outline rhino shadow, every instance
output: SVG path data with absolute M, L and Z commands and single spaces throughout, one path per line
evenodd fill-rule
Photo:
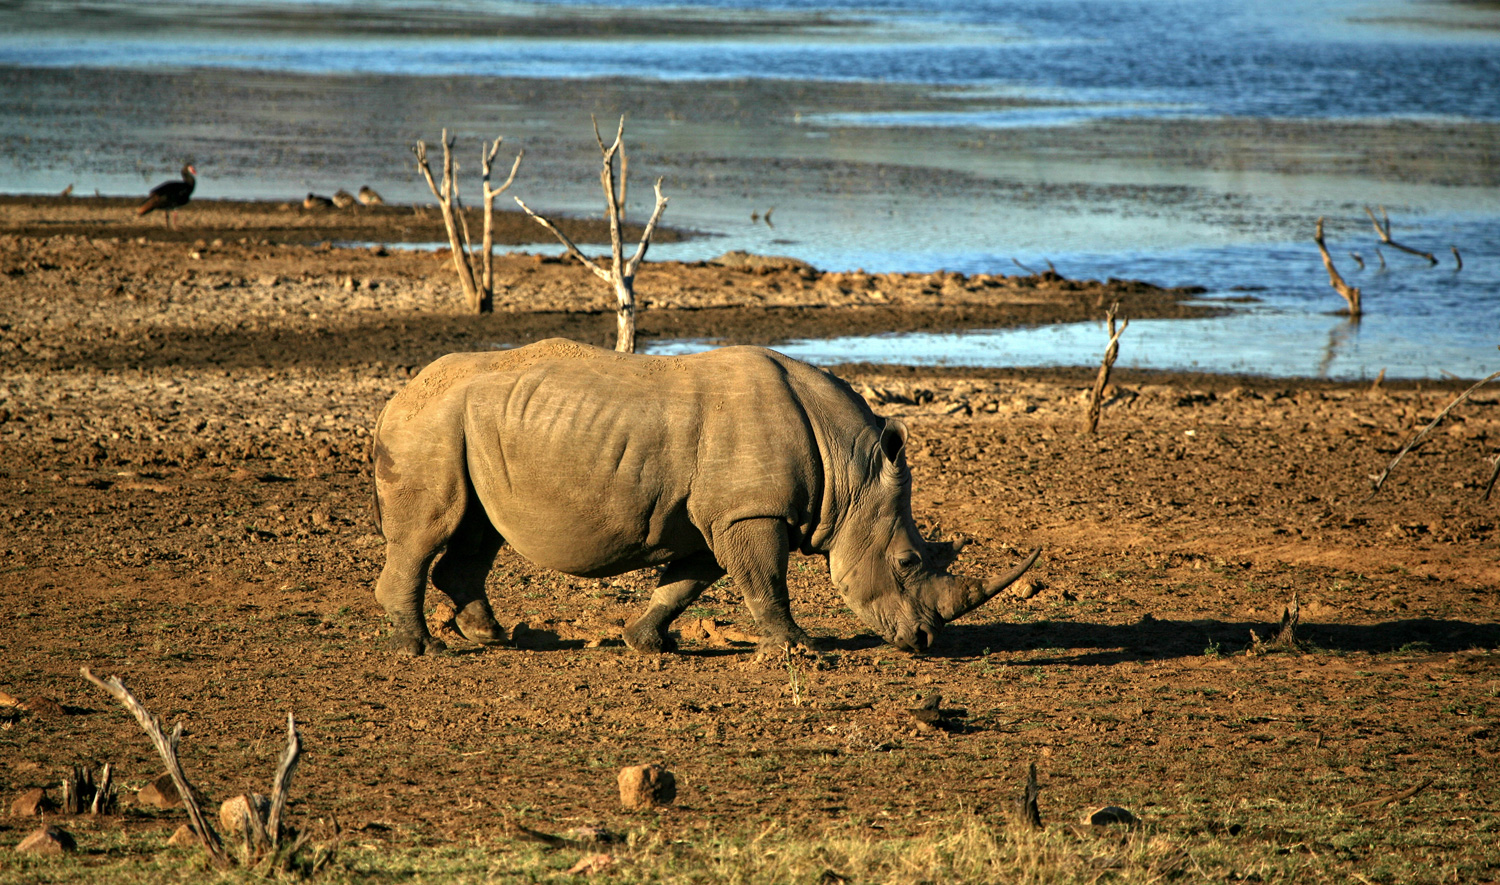
M 1124 662 L 1201 656 L 1214 647 L 1226 655 L 1250 648 L 1252 629 L 1264 640 L 1276 634 L 1276 623 L 1208 619 L 1176 620 L 1147 617 L 1133 624 L 1102 624 L 1067 621 L 1041 621 L 1024 624 L 951 624 L 933 655 L 954 658 L 982 655 L 992 651 L 1052 650 L 1056 654 L 1028 661 L 1037 664 L 1109 665 Z M 1405 649 L 1439 653 L 1453 653 L 1475 648 L 1500 649 L 1500 625 L 1430 618 L 1417 618 L 1362 625 L 1304 621 L 1297 627 L 1297 637 L 1312 650 L 1380 654 Z

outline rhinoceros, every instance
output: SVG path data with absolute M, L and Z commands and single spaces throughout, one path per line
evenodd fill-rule
M 377 518 L 386 543 L 386 559 L 374 593 L 393 624 L 393 648 L 413 656 L 446 649 L 429 631 L 422 613 L 427 579 L 455 602 L 457 630 L 470 641 L 504 642 L 485 592 L 485 578 L 503 543 L 539 566 L 582 577 L 603 577 L 659 566 L 659 584 L 647 609 L 623 631 L 627 646 L 646 653 L 672 649 L 668 625 L 708 587 L 727 573 L 733 577 L 757 625 L 763 652 L 813 644 L 791 616 L 786 580 L 789 551 L 825 555 L 833 583 L 856 615 L 887 641 L 908 652 L 928 649 L 941 626 L 991 599 L 1033 565 L 1036 552 L 1005 575 L 984 581 L 947 574 L 929 564 L 910 512 L 910 476 L 904 453 L 909 432 L 901 420 L 879 417 L 841 378 L 776 352 L 758 347 L 730 347 L 684 357 L 622 354 L 555 338 L 508 351 L 451 354 L 434 361 L 388 403 L 375 426 L 374 447 Z

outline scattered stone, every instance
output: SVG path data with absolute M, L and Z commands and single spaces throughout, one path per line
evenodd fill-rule
M 1125 825 L 1134 825 L 1138 820 L 1129 810 L 1116 806 L 1104 806 L 1088 812 L 1082 816 L 1082 823 L 1094 826 L 1105 826 L 1114 824 Z
M 40 815 L 44 812 L 53 809 L 54 805 L 47 797 L 44 788 L 32 788 L 21 793 L 12 803 L 10 807 L 10 813 L 15 816 L 27 817 Z
M 219 814 L 221 826 L 228 833 L 237 836 L 244 833 L 247 828 L 254 830 L 254 821 L 258 820 L 262 826 L 267 822 L 270 809 L 270 801 L 266 796 L 256 793 L 235 796 L 221 804 Z
M 1024 600 L 1030 599 L 1034 597 L 1044 588 L 1044 584 L 1040 580 L 1034 579 L 1026 579 L 1015 585 L 1011 591 L 1012 595 L 1019 599 Z
M 675 800 L 676 792 L 675 777 L 661 765 L 653 763 L 644 765 L 623 767 L 618 776 L 621 804 L 627 810 L 649 809 L 654 806 L 671 804 Z
M 21 709 L 26 711 L 40 718 L 55 718 L 65 716 L 65 711 L 61 704 L 49 698 L 39 696 L 35 696 L 17 705 Z
M 177 828 L 167 840 L 167 845 L 175 847 L 189 847 L 199 844 L 199 839 L 189 824 L 182 824 Z
M 608 854 L 597 854 L 583 857 L 564 873 L 567 875 L 591 875 L 603 871 L 613 864 L 614 858 Z
M 162 809 L 169 809 L 183 806 L 181 797 L 170 774 L 164 773 L 138 791 L 136 798 L 138 803 L 142 805 Z
M 76 840 L 71 834 L 54 826 L 49 825 L 35 831 L 24 839 L 16 848 L 17 852 L 51 855 L 58 855 L 75 852 L 77 848 Z

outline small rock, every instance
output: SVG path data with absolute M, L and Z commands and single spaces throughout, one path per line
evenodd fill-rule
M 1034 579 L 1028 579 L 1018 583 L 1011 592 L 1016 598 L 1024 600 L 1034 598 L 1043 588 L 1043 583 Z
M 187 847 L 197 845 L 199 841 L 197 836 L 190 825 L 186 824 L 181 824 L 167 840 L 167 844 L 174 847 Z
M 1104 826 L 1114 824 L 1131 825 L 1137 822 L 1136 818 L 1129 810 L 1116 806 L 1104 806 L 1086 813 L 1082 818 L 1082 823 L 1094 826 Z
M 623 767 L 618 776 L 621 804 L 627 810 L 649 809 L 654 806 L 671 804 L 675 800 L 676 792 L 675 777 L 661 765 L 653 763 L 644 765 Z
M 614 863 L 614 858 L 608 854 L 596 854 L 582 858 L 566 871 L 565 875 L 590 875 L 603 871 Z
M 38 696 L 34 696 L 19 704 L 20 709 L 27 711 L 40 718 L 54 718 L 64 716 L 66 711 L 59 703 L 49 698 Z
M 163 809 L 169 809 L 182 806 L 181 798 L 174 782 L 170 774 L 164 773 L 138 791 L 136 797 L 138 804 Z
M 53 855 L 76 852 L 77 848 L 76 840 L 71 834 L 54 826 L 48 825 L 34 832 L 24 839 L 15 849 L 19 852 Z
M 269 798 L 257 793 L 235 796 L 221 804 L 219 812 L 221 827 L 230 834 L 238 835 L 246 832 L 247 824 L 253 831 L 252 814 L 263 826 L 268 819 L 270 808 Z
M 53 805 L 48 799 L 43 788 L 32 788 L 20 794 L 12 803 L 10 807 L 10 813 L 15 816 L 27 817 L 40 815 L 45 811 L 52 809 Z

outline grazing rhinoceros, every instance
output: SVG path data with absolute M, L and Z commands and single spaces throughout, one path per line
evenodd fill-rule
M 734 577 L 757 624 L 763 651 L 810 642 L 791 615 L 785 578 L 790 550 L 826 555 L 832 580 L 856 615 L 888 641 L 909 652 L 926 649 L 941 626 L 987 601 L 1025 572 L 1036 553 L 1008 574 L 985 582 L 946 574 L 928 565 L 910 511 L 910 477 L 903 453 L 908 432 L 900 420 L 879 418 L 845 382 L 817 368 L 762 348 L 736 347 L 679 357 L 625 355 L 555 338 L 510 351 L 446 355 L 429 366 L 388 404 L 377 422 L 374 447 L 377 515 L 388 548 L 375 593 L 393 623 L 396 650 L 414 655 L 446 648 L 427 629 L 422 610 L 427 575 L 459 608 L 455 623 L 466 638 L 485 643 L 504 641 L 484 591 L 485 578 L 503 542 L 536 564 L 584 578 L 609 576 L 653 566 L 663 566 L 649 609 L 625 628 L 625 642 L 637 651 L 658 652 L 671 645 L 666 628 L 703 590 L 727 573 Z

